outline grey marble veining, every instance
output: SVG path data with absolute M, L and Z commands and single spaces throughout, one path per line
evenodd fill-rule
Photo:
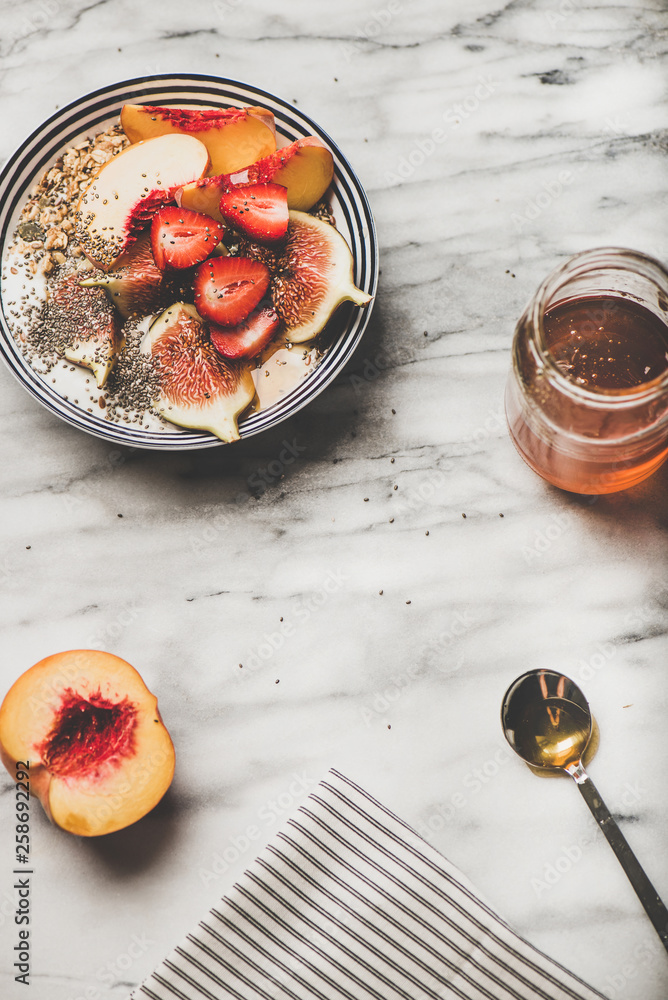
M 600 244 L 628 245 L 665 259 L 665 3 L 646 0 L 642 6 L 573 0 L 323 3 L 226 0 L 197 4 L 25 0 L 5 5 L 0 43 L 1 159 L 57 107 L 114 80 L 170 71 L 202 72 L 243 80 L 295 101 L 344 149 L 369 194 L 379 233 L 382 275 L 371 324 L 350 366 L 312 405 L 275 430 L 230 448 L 174 456 L 119 449 L 79 433 L 39 408 L 4 368 L 0 372 L 2 690 L 32 663 L 57 650 L 100 644 L 135 664 L 157 695 L 177 748 L 176 782 L 163 803 L 139 825 L 96 843 L 67 837 L 34 810 L 33 997 L 49 1000 L 127 996 L 229 885 L 331 765 L 350 775 L 441 848 L 518 931 L 613 1000 L 663 1000 L 668 992 L 668 962 L 621 869 L 570 782 L 536 778 L 506 751 L 499 724 L 500 698 L 514 676 L 533 665 L 561 669 L 580 681 L 596 713 L 601 742 L 589 770 L 664 899 L 668 897 L 666 739 L 666 468 L 636 489 L 591 502 L 553 490 L 522 465 L 506 433 L 502 401 L 514 323 L 538 283 L 564 256 Z M 11 784 L 2 782 L 0 898 L 11 896 Z M 10 1000 L 26 995 L 12 977 L 13 927 L 1 908 L 0 992 Z M 295 461 L 279 462 L 286 441 Z

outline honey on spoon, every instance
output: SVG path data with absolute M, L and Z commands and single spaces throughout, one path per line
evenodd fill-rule
M 503 731 L 512 749 L 531 766 L 554 771 L 563 770 L 573 778 L 592 813 L 618 858 L 663 944 L 668 952 L 668 912 L 585 770 L 581 760 L 592 736 L 592 718 L 588 703 L 582 692 L 574 682 L 558 672 L 538 669 L 526 673 L 513 682 L 503 698 L 501 716 Z

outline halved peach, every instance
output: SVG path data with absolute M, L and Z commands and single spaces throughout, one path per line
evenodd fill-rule
M 187 134 L 200 140 L 208 149 L 211 161 L 210 174 L 228 173 L 269 154 L 276 149 L 274 115 L 267 110 L 257 107 L 233 108 L 166 106 L 141 106 L 128 104 L 123 106 L 120 118 L 122 128 L 131 143 L 166 134 Z
M 31 667 L 12 685 L 0 708 L 0 758 L 15 781 L 18 763 L 29 763 L 30 791 L 39 798 L 49 818 L 64 830 L 82 836 L 96 836 L 113 832 L 134 823 L 151 810 L 165 794 L 173 778 L 175 758 L 173 744 L 158 711 L 156 698 L 148 689 L 137 671 L 127 662 L 110 653 L 93 650 L 75 650 L 51 655 Z
M 198 139 L 188 135 L 165 135 L 129 146 L 102 166 L 80 198 L 76 212 L 76 237 L 83 251 L 97 267 L 107 271 L 134 240 L 139 230 L 160 207 L 172 200 L 175 189 L 204 175 L 209 163 L 208 150 Z
M 177 201 L 181 207 L 204 213 L 219 221 L 223 221 L 218 207 L 223 194 L 235 187 L 252 184 L 277 183 L 287 188 L 288 206 L 290 210 L 307 211 L 321 199 L 332 181 L 334 170 L 332 153 L 314 136 L 306 136 L 243 168 L 224 175 L 203 177 L 186 185 L 175 193 Z

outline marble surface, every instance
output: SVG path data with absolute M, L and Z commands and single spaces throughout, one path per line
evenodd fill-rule
M 326 3 L 223 0 L 193 4 L 97 0 L 20 0 L 3 6 L 0 157 L 4 158 L 57 106 L 118 79 L 176 70 L 209 73 L 249 82 L 293 100 L 325 128 L 346 152 L 368 191 L 379 232 L 383 274 L 371 325 L 349 367 L 310 407 L 274 431 L 235 446 L 176 456 L 118 449 L 73 430 L 38 406 L 4 368 L 0 371 L 0 553 L 3 692 L 30 665 L 55 650 L 90 646 L 107 648 L 135 664 L 156 694 L 178 751 L 173 789 L 154 813 L 133 828 L 95 842 L 66 836 L 33 810 L 32 985 L 37 1000 L 124 999 L 226 889 L 331 765 L 341 769 L 415 826 L 468 875 L 511 926 L 613 1000 L 663 1000 L 668 993 L 668 960 L 611 851 L 570 780 L 539 780 L 506 750 L 498 721 L 501 698 L 512 678 L 531 666 L 558 668 L 580 681 L 599 721 L 600 745 L 589 771 L 664 899 L 668 898 L 666 668 L 668 618 L 666 468 L 640 487 L 590 503 L 547 486 L 521 463 L 505 430 L 502 402 L 514 322 L 538 283 L 566 255 L 600 244 L 628 245 L 665 259 L 665 4 L 572 0 L 401 0 Z M 9 1000 L 27 995 L 13 980 L 12 784 L 1 781 L 0 994 Z M 294 445 L 295 461 L 279 462 L 285 440 Z

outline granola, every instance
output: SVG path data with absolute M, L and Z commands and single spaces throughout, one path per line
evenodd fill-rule
M 74 210 L 81 194 L 89 185 L 93 176 L 102 165 L 130 144 L 119 125 L 115 125 L 68 149 L 43 176 L 32 192 L 22 212 L 17 229 L 17 238 L 14 249 L 20 255 L 30 254 L 29 267 L 32 274 L 50 275 L 56 267 L 61 267 L 70 259 L 79 262 L 76 269 L 87 270 L 93 266 L 85 257 L 74 236 L 75 228 Z

